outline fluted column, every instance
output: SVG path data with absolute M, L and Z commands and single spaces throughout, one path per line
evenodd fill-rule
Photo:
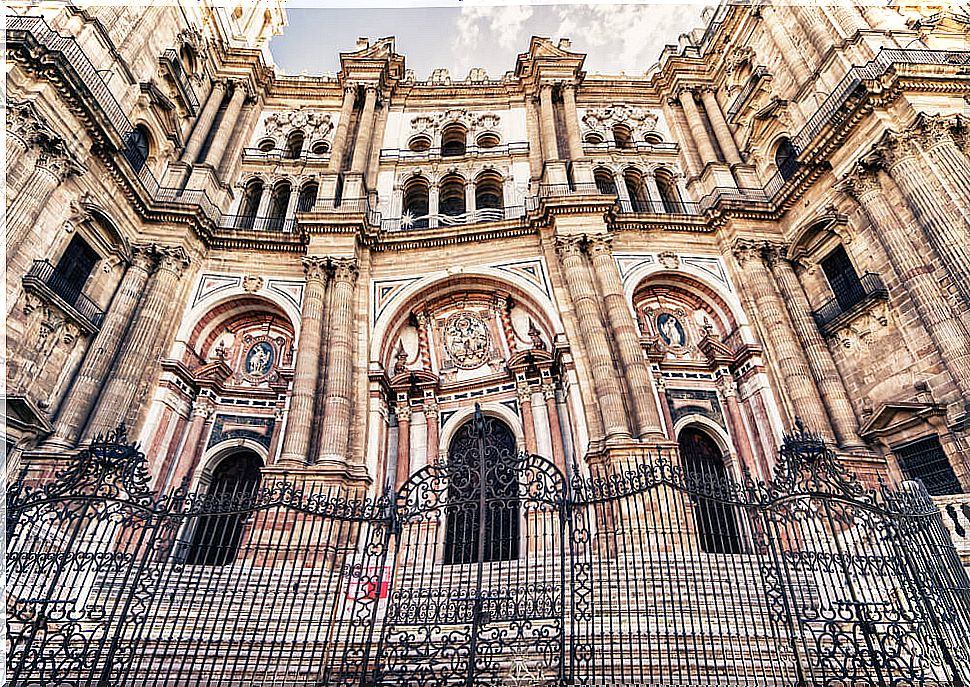
M 518 383 L 517 388 L 517 392 L 522 419 L 524 436 L 525 448 L 526 452 L 531 455 L 537 453 L 537 447 L 534 418 L 532 407 L 532 393 L 531 388 L 528 382 L 523 381 Z
M 853 36 L 856 32 L 868 29 L 868 23 L 853 0 L 836 0 L 831 6 L 836 21 L 848 36 Z
M 218 170 L 223 161 L 230 138 L 236 130 L 239 122 L 239 116 L 247 96 L 247 87 L 242 81 L 234 83 L 232 95 L 218 129 L 206 154 L 205 163 Z
M 765 252 L 769 267 L 775 278 L 796 334 L 799 339 L 823 402 L 826 407 L 839 446 L 850 449 L 863 449 L 864 445 L 858 434 L 858 422 L 840 375 L 829 350 L 811 315 L 811 307 L 791 264 L 773 248 Z
M 724 117 L 713 90 L 709 88 L 701 88 L 701 96 L 705 111 L 714 131 L 715 136 L 727 162 L 732 165 L 742 163 L 741 158 L 732 134 Z
M 684 111 L 693 141 L 700 154 L 702 165 L 719 160 L 709 137 L 696 104 L 692 89 L 682 88 L 678 94 L 678 98 Z
M 363 174 L 368 155 L 369 149 L 372 143 L 371 139 L 374 126 L 375 111 L 377 99 L 377 87 L 369 84 L 365 89 L 365 99 L 360 119 L 359 131 L 356 137 L 350 171 Z
M 615 343 L 626 382 L 635 413 L 638 435 L 642 438 L 663 439 L 660 416 L 655 401 L 648 368 L 645 362 L 635 322 L 627 305 L 619 272 L 611 251 L 612 236 L 606 235 L 594 235 L 589 237 L 587 247 L 598 282 L 610 325 L 610 332 Z
M 358 268 L 357 258 L 351 257 L 341 257 L 330 260 L 333 266 L 333 284 L 332 313 L 329 322 L 330 326 L 329 353 L 325 397 L 323 401 L 323 418 L 320 436 L 321 443 L 319 455 L 321 463 L 346 464 L 347 452 L 352 411 L 354 350 L 353 341 L 353 307 Z
M 621 387 L 613 362 L 605 332 L 598 312 L 596 292 L 582 253 L 583 236 L 562 236 L 556 238 L 556 250 L 564 271 L 564 277 L 576 315 L 589 360 L 594 389 L 599 405 L 607 439 L 621 440 L 631 438 L 623 401 Z
M 859 166 L 851 176 L 843 180 L 842 189 L 856 199 L 876 229 L 875 234 L 882 244 L 900 283 L 911 299 L 920 319 L 934 343 L 947 370 L 965 399 L 970 399 L 970 334 L 951 305 L 952 301 L 936 279 L 932 267 L 926 260 L 927 256 L 910 240 L 917 232 L 915 227 L 906 225 L 886 196 L 877 171 Z
M 102 386 L 141 297 L 149 276 L 156 266 L 157 258 L 153 246 L 135 245 L 132 250 L 132 259 L 120 283 L 107 311 L 101 328 L 90 344 L 80 368 L 68 390 L 57 417 L 54 433 L 47 443 L 50 448 L 75 446 L 89 412 L 98 397 L 98 390 Z
M 85 442 L 92 439 L 95 435 L 113 430 L 131 411 L 130 407 L 138 390 L 138 385 L 146 371 L 154 366 L 155 361 L 151 359 L 156 340 L 169 322 L 176 304 L 173 296 L 177 291 L 178 282 L 190 262 L 182 247 L 158 247 L 159 266 L 149 281 L 145 294 L 137 314 L 125 336 L 107 382 L 99 397 L 84 435 Z
M 795 84 L 800 84 L 813 73 L 806 60 L 797 49 L 793 42 L 786 32 L 785 27 L 786 23 L 777 7 L 771 7 L 773 16 L 765 17 L 763 10 L 761 22 L 768 31 L 772 41 L 783 60 Z
M 570 157 L 573 161 L 584 157 L 583 145 L 578 120 L 578 116 L 575 95 L 576 84 L 571 83 L 566 83 L 562 87 L 565 120 L 569 143 Z
M 6 213 L 8 263 L 13 262 L 14 254 L 19 251 L 22 242 L 28 235 L 35 224 L 44 206 L 61 183 L 72 176 L 81 172 L 81 168 L 60 141 L 45 143 L 37 158 L 33 170 L 27 178 L 22 189 L 8 208 Z
M 395 485 L 398 491 L 410 476 L 410 425 L 412 412 L 406 400 L 397 404 L 396 413 L 398 428 L 398 439 L 397 448 Z
M 888 137 L 876 148 L 889 173 L 898 186 L 923 228 L 940 260 L 953 277 L 953 281 L 965 303 L 970 304 L 970 252 L 967 248 L 967 236 L 960 226 L 964 223 L 958 211 L 947 205 L 945 191 L 929 171 L 920 158 L 920 144 L 916 136 L 907 134 Z
M 941 115 L 929 116 L 924 114 L 917 126 L 916 134 L 926 154 L 940 172 L 940 176 L 953 191 L 952 196 L 967 221 L 970 221 L 970 159 L 960 148 L 953 134 L 954 118 Z
M 827 21 L 821 6 L 816 5 L 810 6 L 803 6 L 793 5 L 792 8 L 800 24 L 805 31 L 815 56 L 818 65 L 836 37 L 826 27 Z
M 341 171 L 343 159 L 345 155 L 349 129 L 349 124 L 356 96 L 357 85 L 344 85 L 343 100 L 335 133 L 328 167 L 329 171 L 334 172 Z
M 190 164 L 195 162 L 215 118 L 223 98 L 226 84 L 220 81 L 214 81 L 210 93 L 201 113 L 196 121 L 195 125 L 181 157 L 181 161 Z
M 177 452 L 170 452 L 166 464 L 161 467 L 158 474 L 166 482 L 160 486 L 163 490 L 172 485 L 178 485 L 183 477 L 195 469 L 204 451 L 204 440 L 206 433 L 206 428 L 211 426 L 213 416 L 214 406 L 212 399 L 207 396 L 198 396 L 193 403 L 189 423 L 185 433 L 185 439 L 180 448 Z
M 439 444 L 439 408 L 437 402 L 433 399 L 427 399 L 424 403 L 424 412 L 426 423 L 427 435 L 427 450 L 426 465 L 433 465 L 437 463 L 440 449 Z
M 562 471 L 563 475 L 567 474 L 564 443 L 555 387 L 554 383 L 544 383 L 541 388 L 546 407 L 549 425 L 554 464 Z
M 689 132 L 685 131 L 678 112 L 679 100 L 675 98 L 669 98 L 664 102 L 663 107 L 664 116 L 668 123 L 678 143 L 688 173 L 691 177 L 695 177 L 702 171 L 704 164 L 700 159 L 696 149 L 690 142 Z
M 558 147 L 552 98 L 552 85 L 547 83 L 540 86 L 540 108 L 541 132 L 543 144 L 544 161 L 554 161 L 559 159 Z
M 768 337 L 772 356 L 776 363 L 785 392 L 794 405 L 793 412 L 802 418 L 810 430 L 818 433 L 829 442 L 834 441 L 828 418 L 811 373 L 787 316 L 783 311 L 780 299 L 772 284 L 772 278 L 762 256 L 764 245 L 756 242 L 740 241 L 735 244 L 735 253 L 746 279 L 745 283 L 753 296 L 764 333 Z
M 299 346 L 297 350 L 288 417 L 282 451 L 278 463 L 285 465 L 301 466 L 308 462 L 315 400 L 320 370 L 322 325 L 328 266 L 326 258 L 318 256 L 306 256 L 303 261 L 306 284 L 302 306 Z

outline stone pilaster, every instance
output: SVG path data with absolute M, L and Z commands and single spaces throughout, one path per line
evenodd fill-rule
M 353 309 L 355 289 L 358 273 L 358 263 L 355 257 L 331 258 L 333 269 L 333 285 L 332 312 L 330 319 L 329 357 L 323 404 L 323 417 L 320 439 L 319 461 L 324 468 L 331 467 L 346 468 L 350 425 L 352 418 L 354 349 L 353 342 Z
M 211 398 L 207 396 L 199 395 L 192 404 L 190 419 L 180 451 L 176 453 L 170 452 L 170 460 L 174 460 L 176 464 L 165 464 L 158 474 L 166 482 L 161 485 L 163 489 L 172 486 L 177 486 L 186 475 L 191 475 L 198 466 L 205 449 L 205 439 L 212 424 L 215 406 Z
M 350 171 L 363 174 L 371 143 L 372 133 L 374 128 L 375 112 L 378 94 L 376 86 L 368 85 L 365 89 L 365 99 L 360 119 L 358 136 L 356 136 Z
M 328 264 L 326 258 L 315 256 L 308 256 L 303 259 L 306 286 L 302 304 L 300 337 L 297 351 L 292 390 L 285 436 L 279 462 L 283 465 L 299 466 L 308 463 L 312 422 L 321 361 L 321 349 L 322 321 L 326 288 Z
M 738 164 L 742 162 L 739 151 L 718 103 L 713 88 L 706 87 L 701 89 L 701 98 L 705 111 L 714 131 L 715 136 L 727 162 L 732 165 Z
M 607 441 L 627 441 L 631 438 L 622 396 L 622 391 L 598 309 L 596 292 L 583 256 L 583 236 L 561 236 L 556 238 L 556 250 L 564 272 L 564 277 L 576 315 L 590 365 L 594 388 L 599 405 Z
M 644 359 L 635 322 L 626 303 L 619 271 L 611 251 L 612 237 L 608 235 L 593 235 L 588 238 L 587 248 L 606 309 L 612 338 L 615 342 L 628 392 L 635 412 L 637 431 L 641 439 L 664 440 L 659 413 L 655 401 L 648 368 Z
M 225 90 L 225 82 L 215 81 L 201 113 L 197 119 L 189 139 L 185 146 L 181 158 L 182 162 L 190 164 L 194 163 L 199 154 L 222 102 Z
M 540 114 L 543 155 L 545 162 L 559 160 L 558 144 L 552 98 L 553 85 L 549 83 L 542 83 L 539 90 Z
M 825 409 L 812 375 L 777 292 L 772 284 L 773 280 L 764 261 L 763 253 L 766 246 L 764 242 L 741 241 L 735 242 L 734 253 L 745 276 L 745 285 L 753 296 L 764 333 L 768 339 L 771 355 L 781 376 L 781 382 L 793 406 L 793 414 L 800 416 L 811 431 L 818 433 L 828 442 L 834 442 L 834 438 Z
M 222 164 L 230 138 L 237 129 L 239 116 L 248 94 L 246 84 L 241 81 L 235 81 L 233 85 L 233 91 L 226 110 L 206 155 L 205 163 L 218 170 Z
M 165 324 L 171 320 L 176 303 L 172 295 L 176 293 L 178 282 L 190 261 L 181 246 L 158 247 L 159 265 L 148 284 L 143 300 L 136 316 L 125 336 L 105 387 L 98 400 L 83 436 L 85 441 L 91 440 L 95 435 L 113 430 L 123 419 L 133 414 L 132 404 L 146 370 L 152 369 L 157 361 L 151 360 L 156 340 L 165 329 Z
M 341 171 L 349 133 L 349 126 L 357 91 L 357 84 L 348 84 L 344 86 L 342 104 L 332 146 L 328 169 L 335 173 Z
M 250 134 L 257 124 L 261 109 L 254 99 L 250 104 L 246 106 L 241 116 L 242 123 L 234 132 L 227 152 L 223 157 L 218 169 L 219 178 L 228 183 L 235 177 L 243 150 Z
M 915 133 L 922 148 L 935 167 L 944 186 L 948 187 L 952 199 L 960 209 L 966 221 L 970 221 L 970 160 L 960 148 L 954 135 L 954 129 L 957 122 L 955 118 L 942 115 L 922 115 L 916 124 Z
M 789 316 L 830 419 L 839 447 L 850 450 L 863 450 L 865 446 L 858 434 L 858 421 L 830 351 L 811 315 L 811 308 L 803 289 L 790 263 L 772 246 L 765 251 L 766 259 L 788 311 Z
M 693 142 L 697 148 L 701 158 L 702 166 L 710 162 L 717 162 L 718 158 L 700 114 L 695 101 L 693 90 L 689 88 L 682 88 L 678 94 L 679 101 L 684 111 Z
M 132 260 L 124 274 L 108 309 L 100 330 L 91 343 L 79 370 L 63 402 L 56 420 L 54 433 L 46 444 L 51 448 L 61 448 L 75 446 L 86 419 L 99 395 L 98 390 L 103 384 L 134 313 L 141 299 L 146 284 L 157 263 L 157 256 L 152 245 L 135 245 L 132 250 Z
M 883 245 L 900 283 L 911 299 L 925 328 L 935 344 L 944 364 L 964 398 L 970 400 L 970 335 L 951 304 L 950 299 L 934 276 L 932 266 L 910 237 L 916 234 L 912 225 L 906 226 L 887 197 L 877 169 L 857 166 L 852 175 L 844 179 L 840 189 L 855 198 L 876 229 L 875 234 Z
M 25 192 L 19 193 L 8 208 L 6 216 L 7 226 L 7 242 L 8 262 L 12 263 L 15 254 L 19 253 L 22 243 L 30 233 L 44 206 L 61 183 L 83 170 L 61 141 L 56 139 L 44 142 L 37 157 L 34 168 L 23 185 Z
M 665 101 L 663 108 L 664 116 L 677 140 L 688 173 L 692 178 L 700 174 L 704 166 L 704 162 L 700 160 L 696 149 L 689 140 L 689 132 L 685 130 L 678 112 L 680 107 L 678 98 L 670 98 Z
M 564 115 L 569 143 L 570 158 L 574 161 L 584 157 L 583 145 L 578 120 L 578 116 L 575 95 L 576 86 L 572 83 L 567 83 L 562 86 L 562 90 L 564 107 Z

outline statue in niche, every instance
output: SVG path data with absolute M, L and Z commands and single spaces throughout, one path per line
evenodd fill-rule
M 272 346 L 266 342 L 258 342 L 251 347 L 246 356 L 245 363 L 247 374 L 256 377 L 266 376 L 273 364 L 274 352 Z
M 658 315 L 657 320 L 657 328 L 661 338 L 667 346 L 677 348 L 683 348 L 686 344 L 686 334 L 683 326 L 677 317 L 669 313 L 664 312 Z

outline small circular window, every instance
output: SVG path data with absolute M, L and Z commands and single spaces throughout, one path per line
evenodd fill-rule
M 488 132 L 480 135 L 476 140 L 478 147 L 487 149 L 489 148 L 493 148 L 499 145 L 500 140 L 497 134 L 492 132 Z
M 320 156 L 326 155 L 329 151 L 329 144 L 325 141 L 318 141 L 313 143 L 311 147 L 311 152 L 313 155 Z
M 272 151 L 275 147 L 275 143 L 273 139 L 264 139 L 258 143 L 258 149 L 262 152 L 267 153 Z
M 431 147 L 431 138 L 424 136 L 416 136 L 410 140 L 408 146 L 411 151 L 416 152 L 421 152 L 428 151 Z

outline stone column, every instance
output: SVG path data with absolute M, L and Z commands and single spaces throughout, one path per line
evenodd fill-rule
M 465 187 L 465 210 L 471 217 L 475 217 L 476 205 L 476 186 L 474 178 L 472 178 L 467 180 Z
M 556 396 L 555 384 L 551 383 L 545 383 L 541 387 L 546 407 L 553 453 L 552 459 L 555 464 L 565 476 L 567 472 L 565 457 L 565 449 L 563 440 L 561 423 Z
M 623 373 L 635 413 L 638 436 L 645 439 L 660 440 L 664 438 L 651 384 L 649 370 L 644 360 L 636 324 L 627 305 L 619 272 L 611 251 L 612 235 L 594 235 L 589 237 L 587 247 L 600 288 L 600 292 L 607 311 L 611 337 L 615 343 Z
M 808 64 L 785 31 L 785 22 L 777 7 L 771 7 L 774 16 L 765 17 L 763 10 L 761 21 L 763 25 L 769 32 L 771 39 L 786 65 L 794 83 L 799 86 L 813 72 Z
M 704 164 L 698 156 L 697 150 L 691 143 L 689 133 L 685 131 L 678 114 L 679 102 L 675 97 L 666 100 L 663 106 L 664 116 L 668 123 L 674 136 L 677 140 L 687 171 L 691 177 L 698 176 L 703 169 Z
M 230 138 L 237 129 L 240 113 L 247 96 L 247 87 L 242 81 L 234 82 L 233 91 L 224 116 L 221 121 L 218 129 L 206 154 L 205 163 L 218 170 L 222 164 Z
M 372 141 L 371 141 L 374 124 L 377 95 L 377 87 L 369 84 L 365 89 L 365 99 L 359 122 L 359 130 L 355 142 L 351 165 L 351 171 L 355 173 L 363 173 Z
M 617 175 L 614 171 L 614 184 L 617 191 L 617 196 L 620 203 L 621 212 L 633 212 L 633 204 L 625 180 L 622 175 Z
M 793 405 L 793 413 L 801 417 L 811 431 L 818 433 L 828 442 L 834 442 L 834 438 L 825 409 L 802 350 L 793 332 L 787 315 L 783 312 L 779 297 L 772 284 L 773 280 L 762 257 L 766 244 L 746 241 L 737 241 L 734 248 L 735 255 L 746 278 L 745 283 L 754 299 L 764 332 L 770 345 L 770 353 L 776 364 L 785 391 Z
M 685 114 L 693 141 L 700 154 L 702 165 L 712 162 L 717 162 L 718 158 L 715 150 L 710 140 L 694 98 L 693 90 L 688 88 L 681 88 L 678 97 Z
M 209 96 L 201 113 L 197 119 L 191 135 L 182 153 L 181 161 L 190 164 L 194 163 L 208 134 L 223 99 L 226 84 L 220 81 L 214 81 Z
M 587 352 L 594 389 L 599 405 L 607 440 L 630 440 L 630 432 L 626 417 L 621 388 L 597 305 L 598 298 L 582 254 L 583 236 L 561 236 L 556 238 L 556 251 L 563 268 L 564 277 L 576 315 L 582 338 Z
M 828 23 L 821 7 L 817 5 L 808 7 L 794 5 L 792 8 L 800 25 L 804 30 L 809 40 L 810 45 L 815 55 L 816 63 L 820 64 L 823 57 L 836 38 L 824 25 Z
M 51 448 L 67 448 L 75 445 L 89 413 L 98 398 L 98 394 L 141 297 L 146 283 L 157 262 L 154 247 L 146 245 L 134 245 L 132 251 L 132 260 L 124 274 L 108 309 L 100 330 L 91 342 L 80 368 L 71 384 L 58 414 L 54 433 L 44 445 Z
M 852 0 L 836 0 L 831 6 L 836 21 L 847 35 L 851 36 L 858 32 L 869 28 L 868 23 L 861 13 L 859 9 Z
M 154 367 L 156 361 L 151 359 L 156 340 L 172 316 L 176 301 L 172 298 L 177 292 L 178 282 L 190 261 L 181 246 L 158 247 L 159 266 L 149 282 L 136 317 L 126 333 L 106 384 L 99 397 L 84 435 L 84 441 L 89 441 L 96 435 L 111 431 L 132 411 L 130 407 L 138 390 L 138 385 L 146 371 Z
M 531 455 L 537 453 L 537 447 L 534 418 L 532 407 L 532 393 L 530 385 L 525 381 L 520 381 L 517 386 L 517 395 L 521 411 L 523 427 L 525 447 L 526 452 Z
M 424 413 L 426 421 L 427 435 L 427 452 L 426 465 L 433 465 L 437 462 L 440 450 L 439 443 L 439 408 L 435 399 L 426 399 L 424 403 Z
M 218 169 L 218 174 L 222 180 L 228 181 L 234 177 L 236 164 L 240 159 L 244 147 L 250 134 L 255 127 L 260 113 L 260 109 L 255 102 L 245 107 L 244 115 L 241 115 L 242 124 L 236 128 L 229 149 L 222 159 Z
M 410 424 L 412 412 L 406 400 L 397 404 L 396 415 L 398 423 L 398 435 L 395 486 L 399 490 L 409 477 L 410 469 Z
M 332 313 L 330 317 L 330 330 L 328 363 L 319 454 L 321 464 L 345 467 L 352 413 L 353 389 L 354 341 L 353 335 L 354 323 L 353 305 L 358 268 L 357 258 L 352 257 L 341 257 L 330 260 L 334 270 L 333 282 Z
M 30 233 L 48 200 L 61 183 L 72 176 L 81 172 L 81 167 L 77 164 L 61 142 L 55 141 L 44 145 L 36 160 L 34 169 L 24 183 L 23 188 L 7 209 L 6 217 L 7 225 L 6 235 L 7 239 L 8 264 L 13 262 L 14 255 L 20 250 L 21 244 Z
M 330 172 L 341 172 L 342 162 L 345 154 L 349 130 L 349 124 L 356 96 L 357 86 L 353 84 L 346 84 L 343 91 L 343 100 L 333 141 L 328 168 Z
M 961 150 L 954 137 L 952 129 L 954 124 L 953 118 L 940 115 L 931 116 L 923 115 L 917 125 L 917 135 L 926 154 L 937 168 L 942 182 L 951 187 L 953 200 L 958 204 L 966 220 L 970 221 L 970 160 Z
M 545 83 L 540 85 L 540 116 L 544 158 L 546 162 L 558 160 L 559 156 L 552 99 L 552 84 Z
M 578 116 L 575 98 L 575 93 L 576 85 L 572 83 L 565 83 L 562 87 L 565 120 L 569 143 L 570 157 L 573 161 L 584 157 L 583 145 L 578 122 Z
M 530 181 L 534 181 L 540 178 L 543 166 L 542 162 L 544 158 L 542 153 L 541 136 L 541 128 L 536 111 L 535 103 L 536 99 L 531 96 L 526 96 L 524 100 L 524 105 L 526 117 L 526 131 L 529 144 Z
M 190 474 L 196 468 L 205 448 L 204 442 L 207 435 L 206 429 L 211 427 L 213 417 L 214 405 L 212 400 L 206 396 L 198 396 L 192 404 L 190 421 L 185 433 L 185 439 L 177 453 L 168 458 L 173 463 L 164 465 L 158 475 L 164 479 L 163 490 L 173 484 L 177 486 L 185 475 Z
M 771 271 L 774 276 L 796 334 L 799 339 L 823 403 L 826 407 L 839 447 L 861 451 L 865 446 L 858 434 L 858 421 L 830 351 L 811 315 L 811 308 L 803 289 L 790 263 L 772 246 L 765 254 Z
M 701 98 L 708 118 L 712 125 L 718 143 L 728 163 L 733 165 L 742 163 L 741 158 L 732 134 L 724 117 L 712 88 L 705 87 L 701 89 Z
M 887 137 L 877 148 L 877 152 L 922 226 L 940 260 L 953 277 L 953 281 L 965 303 L 970 305 L 970 252 L 967 248 L 966 232 L 961 231 L 962 218 L 958 212 L 946 204 L 946 193 L 920 159 L 920 143 L 917 136 L 908 134 Z
M 429 219 L 428 224 L 429 228 L 434 228 L 438 226 L 439 206 L 439 196 L 440 190 L 436 179 L 429 187 L 429 204 L 428 202 Z
M 306 281 L 301 313 L 301 323 L 299 345 L 297 350 L 288 417 L 282 451 L 278 463 L 284 465 L 300 466 L 308 463 L 314 407 L 322 357 L 321 350 L 322 321 L 324 308 L 328 265 L 325 257 L 308 256 L 302 259 Z
M 876 229 L 874 233 L 883 245 L 894 270 L 913 303 L 919 317 L 936 346 L 944 365 L 964 398 L 970 398 L 970 335 L 952 306 L 952 301 L 934 276 L 932 265 L 927 263 L 926 256 L 913 243 L 910 238 L 915 233 L 912 226 L 906 226 L 884 193 L 878 171 L 859 166 L 851 176 L 843 180 L 841 189 L 856 199 Z

